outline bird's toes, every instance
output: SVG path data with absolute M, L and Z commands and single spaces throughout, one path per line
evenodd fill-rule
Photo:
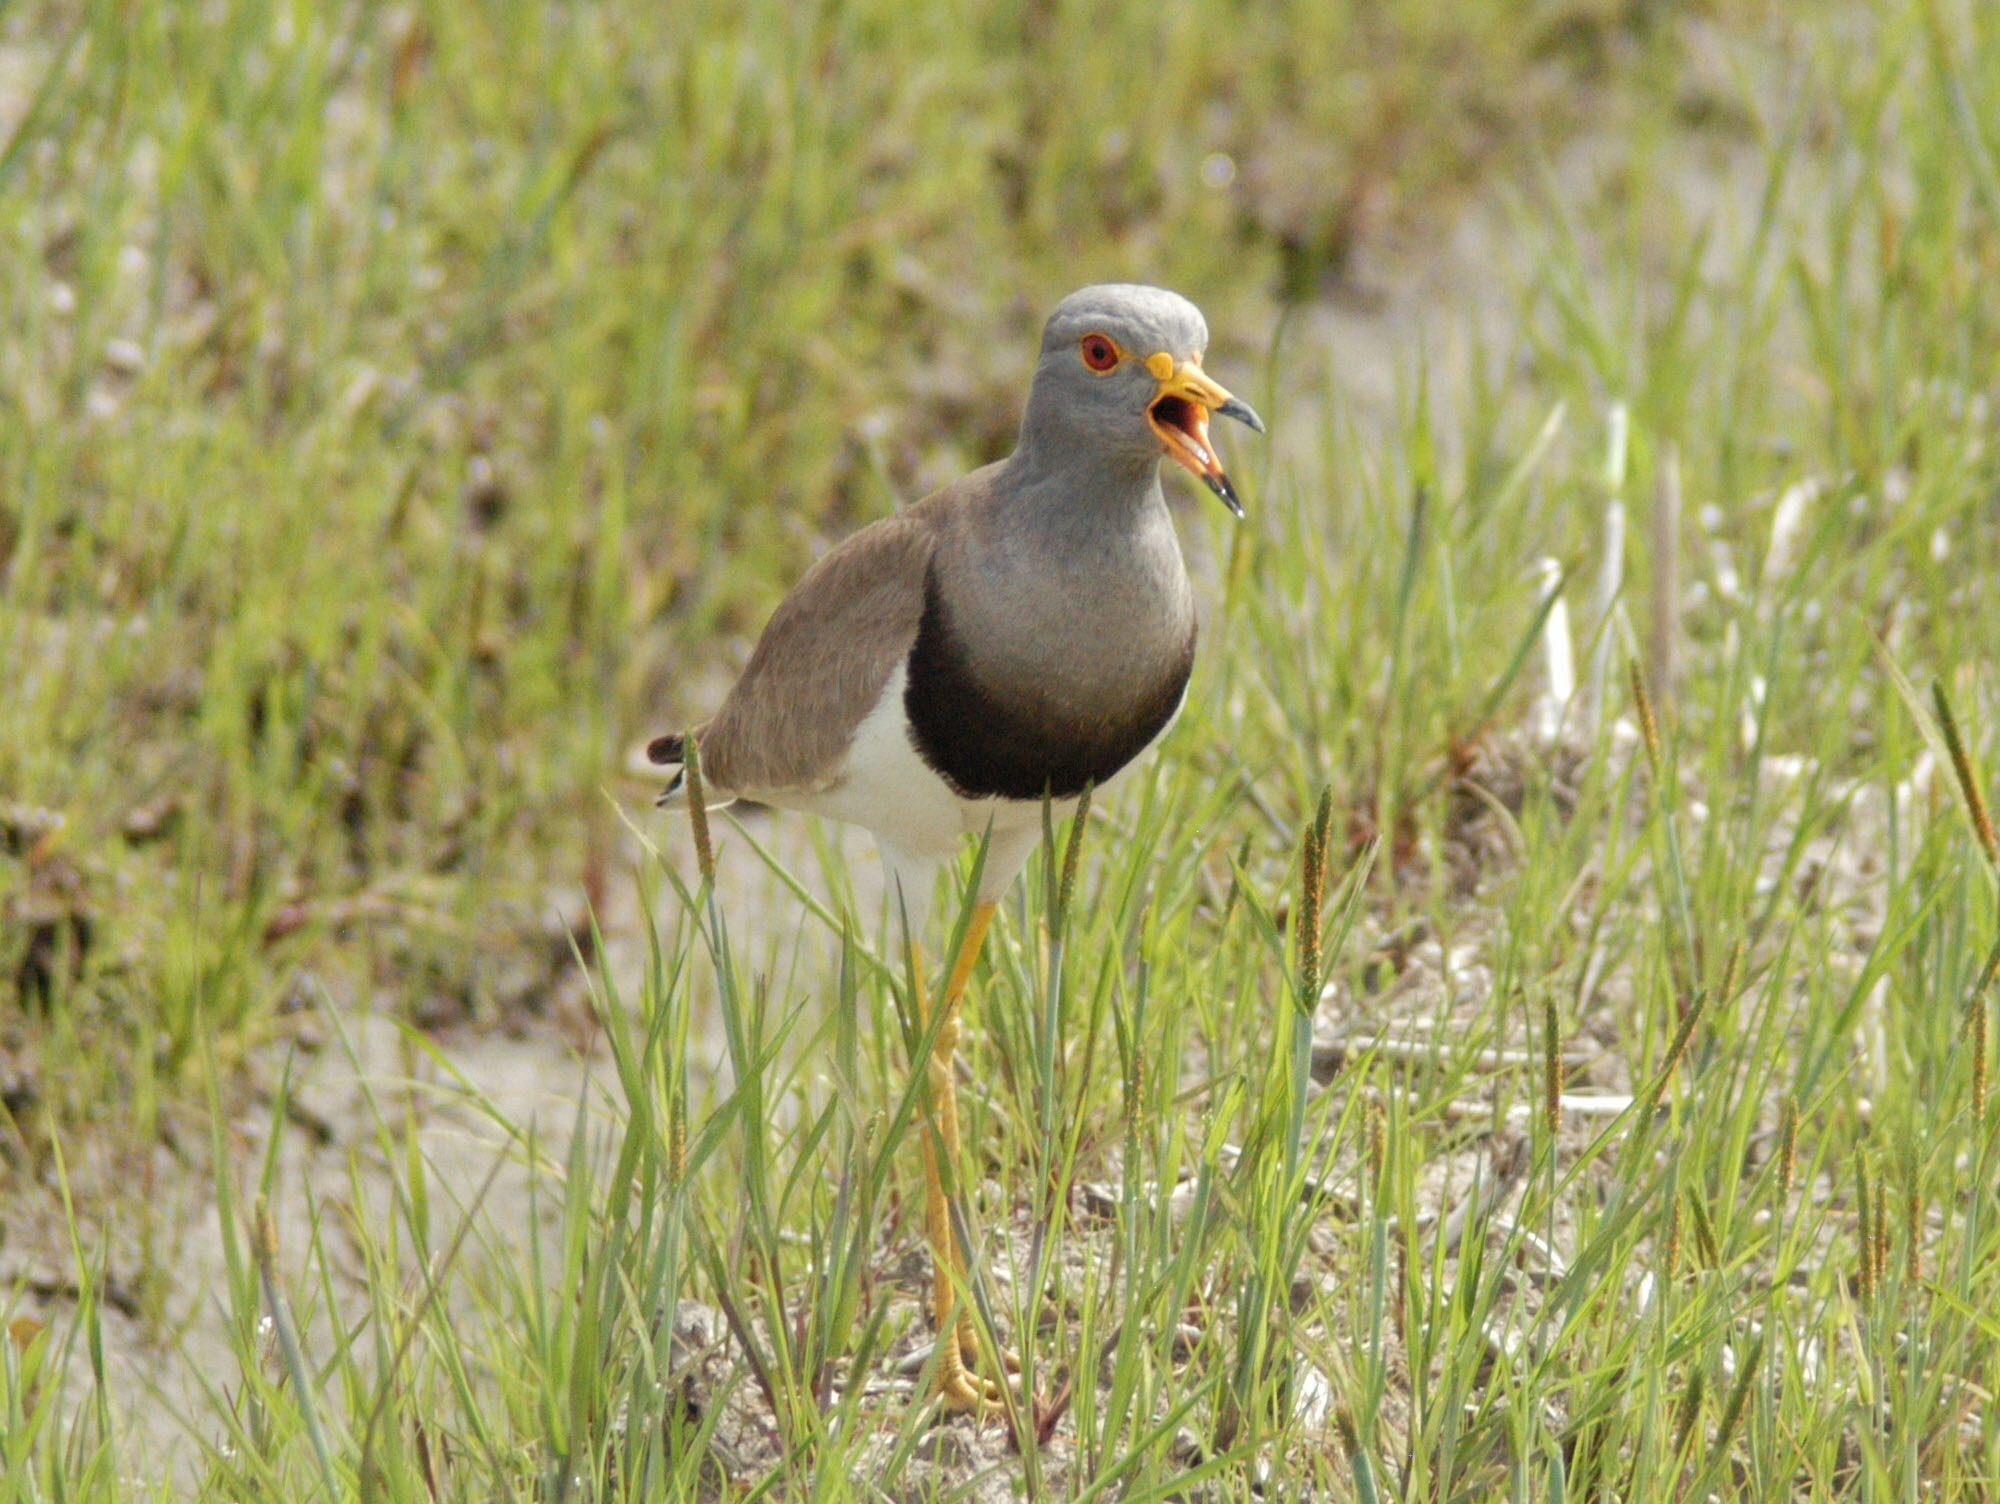
M 998 1383 L 962 1370 L 940 1380 L 938 1393 L 945 1410 L 951 1414 L 969 1414 L 983 1420 L 999 1417 L 1005 1412 L 1007 1394 Z
M 1008 1376 L 1019 1376 L 1023 1370 L 1019 1354 L 1013 1349 L 996 1343 L 990 1348 L 980 1340 L 975 1329 L 968 1324 L 960 1330 L 960 1349 L 967 1366 L 978 1362 L 982 1354 L 990 1354 L 989 1368 L 995 1368 Z

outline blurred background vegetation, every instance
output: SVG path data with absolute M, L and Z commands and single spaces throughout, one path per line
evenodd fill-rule
M 1456 189 L 1501 165 L 1525 165 L 1615 96 L 1686 111 L 1667 6 L 1606 0 L 1389 7 L 1075 3 L 361 4 L 92 2 L 0 5 L 0 1041 L 54 1027 L 94 1043 L 62 1058 L 151 1072 L 184 1063 L 200 1027 L 254 1036 L 336 935 L 443 1018 L 533 990 L 568 951 L 550 916 L 603 898 L 614 820 L 604 796 L 636 735 L 701 713 L 724 654 L 686 649 L 754 625 L 823 541 L 1007 450 L 1040 318 L 1060 294 L 1090 279 L 1133 278 L 1183 287 L 1205 304 L 1226 355 L 1260 357 L 1280 307 L 1338 290 L 1360 243 L 1440 221 Z M 103 1084 L 84 1066 L 71 1105 Z
M 619 817 L 648 807 L 631 749 L 710 710 L 770 606 L 827 543 L 1009 447 L 1042 316 L 1075 285 L 1115 277 L 1177 286 L 1208 312 L 1216 367 L 1274 420 L 1269 447 L 1227 439 L 1252 517 L 1182 508 L 1208 627 L 1186 716 L 1148 773 L 1094 814 L 1061 976 L 1031 879 L 982 965 L 969 1056 L 984 1218 L 1088 1264 L 1075 1352 L 1119 1340 L 1130 1416 L 1082 1449 L 1094 1487 L 1169 1493 L 1194 1454 L 1156 1424 L 1255 1371 L 1224 1350 L 1276 1308 L 1278 1242 L 1311 1234 L 1319 1290 L 1286 1331 L 1360 1430 L 1295 1414 L 1271 1496 L 1400 1455 L 1411 1490 L 1537 1497 L 1671 1478 L 1756 1496 L 1991 1497 L 2000 1457 L 1991 1173 L 2000 1145 L 1984 1064 L 1996 881 L 1955 801 L 1994 764 L 2000 612 L 2000 9 L 1984 0 L 1335 0 L 1331 3 L 510 0 L 0 0 L 0 1292 L 27 1320 L 1 1358 L 0 1473 L 129 1498 L 109 1402 L 191 1433 L 218 1497 L 294 1497 L 327 1460 L 263 1334 L 280 1276 L 237 1245 L 258 1191 L 326 1284 L 303 1325 L 339 1422 L 408 1414 L 396 1498 L 429 1498 L 433 1419 L 478 1499 L 613 1461 L 670 1407 L 646 1364 L 679 1298 L 777 1302 L 811 1271 L 821 1316 L 882 1298 L 868 1342 L 831 1341 L 790 1399 L 819 1415 L 829 1366 L 913 1352 L 922 1322 L 896 1288 L 914 1243 L 875 1124 L 903 1098 L 892 990 L 768 872 L 761 910 L 724 894 L 756 1026 L 784 1046 L 764 1080 L 688 1024 L 724 990 L 671 902 L 650 985 L 635 867 L 662 886 L 688 868 L 673 825 L 655 866 Z M 648 1198 L 585 1149 L 467 1222 L 487 1258 L 435 1292 L 433 1204 L 477 1202 L 424 1120 L 446 1095 L 518 1150 L 538 1119 L 464 1064 L 498 1026 L 529 1036 L 507 1064 L 580 1105 L 575 1122 L 673 1194 Z M 1356 929 L 1305 1036 L 1283 973 L 1300 835 L 1326 786 L 1340 872 L 1382 837 Z M 1270 1130 L 1311 1087 L 1328 1163 L 1372 1164 L 1367 1216 L 1293 1194 Z M 872 1424 L 914 1456 L 922 1414 L 887 1388 L 781 1465 L 879 1479 Z M 275 1083 L 340 1062 L 328 1034 L 366 1021 L 396 1046 L 350 1060 L 367 1105 L 315 1117 Z M 659 1209 L 708 1253 L 636 1297 L 627 1224 Z M 187 1337 L 196 1404 L 100 1372 Z M 1560 577 L 1584 691 L 1550 695 L 1544 589 Z M 836 1270 L 817 1240 L 857 1175 L 884 1193 Z M 1154 1195 L 1186 1168 L 1220 1188 L 1201 1242 Z M 1454 1198 L 1526 1146 L 1538 1167 L 1513 1210 Z M 544 1191 L 561 1206 L 560 1259 L 509 1246 Z M 630 1007 L 584 996 L 589 913 L 616 916 L 601 977 Z M 1062 1224 L 1081 1174 L 1119 1179 L 1120 1211 Z M 784 824 L 808 881 L 846 876 L 807 821 Z M 1649 675 L 1665 715 L 1656 761 L 1637 752 L 1637 684 Z M 35 1377 L 58 1339 L 67 1384 L 92 1383 L 76 1408 Z M 1599 1109 L 1564 1120 L 1562 1044 Z M 1970 746 L 1956 777 L 1933 716 L 1949 701 Z M 591 1032 L 638 1019 L 646 1070 Z M 1389 1227 L 1430 1229 L 1392 1282 Z M 1033 1333 L 1045 1288 L 1020 1281 L 1013 1330 Z M 1355 1065 L 1391 1022 L 1424 1034 Z M 1555 1269 L 1525 1273 L 1531 1226 Z M 750 1193 L 781 1165 L 779 1210 Z
M 965 4 L 307 4 L 305 0 L 18 0 L 0 12 L 0 1045 L 17 1060 L 44 1031 L 93 1042 L 47 1090 L 74 1105 L 97 1101 L 99 1071 L 176 1071 L 204 1026 L 237 1045 L 265 1031 L 310 965 L 387 976 L 426 1020 L 534 1004 L 589 902 L 605 901 L 618 830 L 609 800 L 634 738 L 708 709 L 730 654 L 820 545 L 1008 448 L 1039 318 L 1060 294 L 1092 278 L 1136 278 L 1185 288 L 1207 307 L 1223 362 L 1261 361 L 1283 313 L 1354 293 L 1356 257 L 1438 233 L 1471 183 L 1534 184 L 1573 134 L 1821 151 L 1900 129 L 1897 100 L 1933 48 L 1964 56 L 1952 108 L 2000 96 L 2000 54 L 1984 7 L 1774 7 L 1747 0 L 1484 0 L 1448 7 L 965 0 Z M 1836 457 L 1881 463 L 1896 431 L 1892 394 L 1872 389 L 1850 319 L 1901 294 L 1920 308 L 1884 336 L 1978 360 L 1995 319 L 1968 279 L 1993 266 L 1992 179 L 1943 114 L 1903 135 L 1896 182 L 1855 180 L 1830 204 L 1832 261 L 1790 263 L 1820 356 L 1856 381 L 1829 422 Z M 1684 433 L 1701 362 L 1618 348 L 1590 330 L 1584 282 L 1554 276 L 1538 359 L 1590 390 L 1639 403 L 1643 432 L 1685 441 L 1725 502 L 1770 478 L 1744 432 Z M 1650 243 L 1634 209 L 1619 328 L 1672 330 L 1699 260 Z M 1691 37 L 1755 38 L 1743 72 L 1691 65 Z M 1772 405 L 1810 396 L 1743 364 L 1736 401 Z M 1910 59 L 1863 76 L 1844 67 L 1848 47 Z M 1771 305 L 1755 291 L 1731 315 L 1768 330 Z

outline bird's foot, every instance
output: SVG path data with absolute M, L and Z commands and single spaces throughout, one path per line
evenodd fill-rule
M 968 1317 L 961 1320 L 959 1327 L 959 1347 L 964 1362 L 967 1366 L 977 1363 L 984 1346 L 979 1337 L 975 1323 Z M 993 1365 L 1002 1373 L 1009 1376 L 1019 1376 L 1022 1371 L 1022 1362 L 1016 1350 L 996 1344 Z
M 982 1419 L 1004 1416 L 1009 1398 L 1002 1382 L 973 1371 L 968 1360 L 975 1361 L 979 1348 L 969 1322 L 949 1323 L 946 1337 L 940 1339 L 940 1349 L 935 1351 L 937 1393 L 947 1414 L 970 1414 Z M 1004 1367 L 1011 1356 L 1003 1350 L 1000 1357 Z M 1018 1359 L 1009 1370 L 1018 1373 Z
M 970 1373 L 960 1365 L 955 1372 L 941 1373 L 938 1382 L 938 1396 L 948 1414 L 971 1414 L 981 1420 L 1005 1416 L 1007 1395 L 998 1382 Z

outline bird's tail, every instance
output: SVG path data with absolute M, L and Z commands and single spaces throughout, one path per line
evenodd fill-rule
M 686 804 L 685 759 L 686 736 L 681 733 L 658 736 L 648 744 L 646 751 L 647 761 L 657 768 L 670 770 L 668 782 L 655 801 L 658 807 L 680 807 Z M 710 786 L 705 791 L 705 804 L 708 809 L 721 809 L 735 802 L 735 796 Z

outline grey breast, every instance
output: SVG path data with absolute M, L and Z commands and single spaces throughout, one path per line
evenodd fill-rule
M 1191 589 L 1157 479 L 1150 479 L 1130 497 L 1097 507 L 1070 498 L 1039 510 L 1035 498 L 1012 497 L 1010 507 L 969 510 L 940 542 L 927 575 L 922 621 L 909 660 L 904 702 L 914 741 L 928 765 L 965 797 L 1074 798 L 1087 786 L 1104 784 L 1164 731 L 1181 703 L 1192 666 L 1197 628 Z

